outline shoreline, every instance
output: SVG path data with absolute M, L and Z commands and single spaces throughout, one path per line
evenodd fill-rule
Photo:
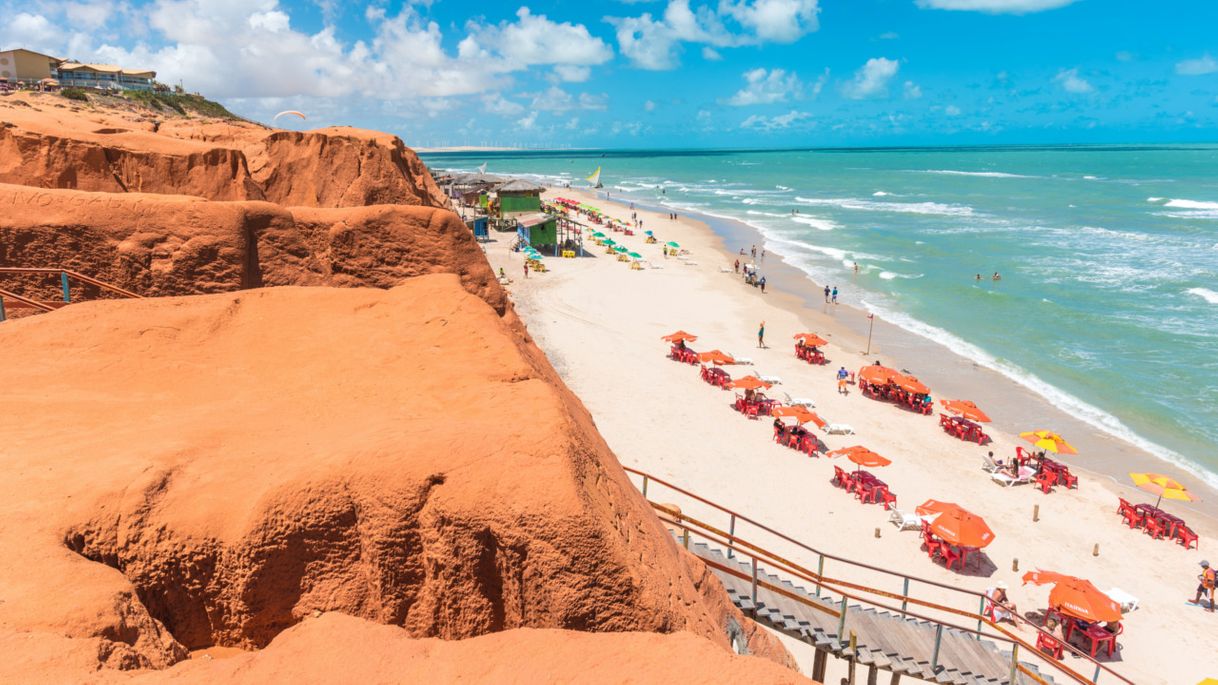
M 933 389 L 935 399 L 973 399 L 995 419 L 984 427 L 988 433 L 1002 432 L 1019 445 L 1019 431 L 1046 429 L 1058 431 L 1080 451 L 1064 460 L 1070 467 L 1093 477 L 1117 496 L 1132 500 L 1145 495 L 1128 481 L 1127 473 L 1144 471 L 1163 472 L 1182 471 L 1196 481 L 1188 486 L 1200 499 L 1190 503 L 1172 501 L 1171 509 L 1206 518 L 1208 524 L 1218 528 L 1218 489 L 1209 483 L 1213 475 L 1195 473 L 1205 468 L 1198 464 L 1182 465 L 1102 429 L 1054 404 L 1051 398 L 941 342 L 934 341 L 891 320 L 889 312 L 876 312 L 869 359 L 889 357 L 883 364 L 914 373 Z M 634 207 L 657 212 L 674 211 L 703 225 L 715 238 L 714 245 L 727 266 L 740 257 L 742 264 L 752 258 L 728 247 L 729 242 L 747 249 L 752 244 L 765 249 L 766 259 L 758 261 L 759 273 L 767 277 L 767 297 L 785 301 L 783 307 L 807 321 L 813 330 L 830 322 L 836 329 L 825 336 L 840 346 L 839 337 L 843 337 L 862 355 L 868 338 L 868 311 L 851 304 L 826 305 L 820 300 L 823 287 L 786 258 L 760 230 L 739 219 L 647 200 L 619 199 L 603 191 L 565 187 L 554 192 L 578 194 L 591 204 L 610 203 L 622 208 Z M 995 451 L 999 459 L 1008 456 Z

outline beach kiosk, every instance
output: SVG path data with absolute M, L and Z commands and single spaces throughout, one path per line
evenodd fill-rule
M 558 256 L 557 217 L 541 212 L 517 216 L 517 233 L 523 243 L 531 246 L 542 252 Z
M 544 190 L 543 186 L 527 181 L 519 179 L 514 179 L 498 186 L 495 190 L 498 201 L 500 215 L 503 219 L 513 215 L 528 214 L 541 212 L 541 194 Z

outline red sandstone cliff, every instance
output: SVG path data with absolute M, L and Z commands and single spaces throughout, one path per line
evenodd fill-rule
M 131 112 L 101 105 L 65 105 L 62 97 L 46 94 L 24 93 L 0 99 L 0 183 L 118 193 L 132 192 L 191 195 L 216 200 L 267 200 L 281 204 L 322 207 L 352 207 L 373 204 L 400 204 L 448 208 L 448 202 L 413 151 L 409 150 L 396 136 L 344 127 L 305 132 L 279 131 L 244 122 L 179 117 L 166 124 L 151 115 L 134 116 Z

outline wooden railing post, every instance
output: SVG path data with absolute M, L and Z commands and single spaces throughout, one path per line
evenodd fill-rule
M 1097 662 L 1094 674 L 1092 680 L 1093 683 L 1097 683 L 1101 672 L 1101 666 Z
M 757 558 L 752 556 L 751 565 L 751 603 L 752 601 L 754 615 L 756 614 L 757 602 L 758 574 Z
M 70 303 L 70 294 L 69 277 L 67 272 L 63 271 L 61 274 L 61 281 L 63 300 L 66 303 Z
M 728 548 L 727 553 L 728 559 L 733 558 L 733 551 L 735 543 L 735 539 L 736 515 L 732 512 L 729 525 L 729 541 L 731 544 Z
M 647 475 L 643 475 L 642 488 L 642 493 L 645 499 L 647 498 L 648 484 L 649 478 Z
M 943 625 L 940 623 L 936 625 L 935 639 L 931 661 L 931 672 L 933 673 L 937 672 L 938 660 L 940 651 L 943 629 Z
M 907 609 L 909 595 L 910 581 L 909 576 L 904 577 L 903 590 L 902 613 L 902 618 L 905 618 Z
M 0 322 L 4 321 L 6 320 L 6 316 L 3 296 L 0 296 Z
M 1009 678 L 1009 682 L 1016 683 L 1016 678 L 1018 674 L 1018 657 L 1019 643 L 1012 643 L 1012 657 Z
M 819 553 L 818 558 L 817 581 L 815 588 L 815 596 L 820 598 L 821 590 L 820 578 L 823 577 L 824 559 L 824 555 Z
M 839 607 L 840 614 L 837 634 L 839 638 L 839 646 L 842 639 L 845 628 L 847 617 L 847 597 L 843 594 Z
M 979 605 L 977 627 L 977 633 L 978 631 L 977 639 L 980 640 L 981 638 L 979 634 L 982 630 L 986 600 L 984 596 L 979 599 Z

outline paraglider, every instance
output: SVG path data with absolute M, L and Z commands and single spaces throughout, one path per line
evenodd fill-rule
M 298 117 L 302 120 L 306 120 L 307 118 L 305 114 L 299 111 L 293 110 L 288 110 L 277 113 L 273 118 L 273 122 L 277 122 L 280 118 L 286 115 L 293 115 Z

